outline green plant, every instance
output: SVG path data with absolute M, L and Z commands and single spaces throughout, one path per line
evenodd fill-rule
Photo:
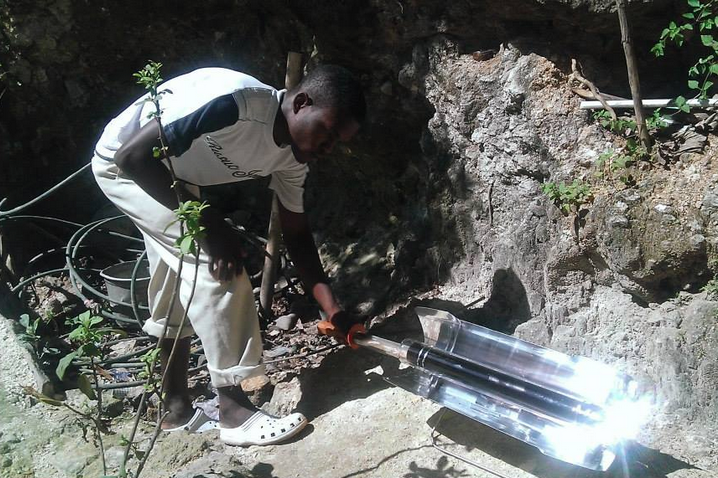
M 67 367 L 76 359 L 83 358 L 95 359 L 101 357 L 101 344 L 107 336 L 118 334 L 124 336 L 125 332 L 115 328 L 107 327 L 97 327 L 104 319 L 88 310 L 77 316 L 66 321 L 66 324 L 74 327 L 70 332 L 67 337 L 69 341 L 76 345 L 76 349 L 63 357 L 60 361 L 56 369 L 56 373 L 60 380 L 64 380 Z M 80 374 L 80 380 L 87 376 Z
M 168 89 L 158 91 L 158 86 L 163 80 L 160 75 L 160 71 L 163 65 L 161 63 L 150 60 L 143 68 L 137 72 L 133 73 L 133 77 L 137 78 L 137 83 L 145 87 L 149 94 L 142 102 L 150 102 L 155 106 L 155 110 L 148 115 L 148 118 L 160 118 L 162 113 L 160 106 L 160 100 L 163 95 L 168 94 L 172 94 L 172 91 Z
M 167 326 L 163 330 L 155 348 L 141 357 L 146 369 L 139 374 L 145 381 L 145 386 L 129 437 L 122 437 L 121 444 L 126 447 L 116 475 L 107 475 L 102 435 L 109 432 L 103 417 L 102 395 L 94 392 L 99 383 L 99 372 L 103 372 L 97 365 L 97 359 L 102 356 L 102 346 L 107 335 L 120 332 L 115 329 L 101 326 L 103 319 L 90 310 L 68 321 L 68 325 L 75 327 L 66 337 L 76 348 L 62 358 L 56 369 L 57 377 L 64 380 L 70 364 L 82 362 L 85 368 L 80 370 L 77 380 L 80 390 L 97 403 L 97 414 L 85 413 L 65 403 L 44 395 L 29 387 L 25 389 L 26 393 L 47 404 L 54 406 L 64 406 L 94 424 L 94 434 L 100 449 L 103 464 L 104 478 L 138 478 L 161 430 L 161 425 L 168 412 L 162 410 L 164 403 L 164 375 L 159 381 L 155 370 L 160 351 L 159 345 L 166 338 Z M 202 211 L 210 205 L 196 201 L 182 201 L 168 149 L 160 135 L 158 139 L 160 146 L 152 149 L 153 158 L 165 160 L 168 166 L 179 207 L 175 210 L 176 218 L 169 226 L 179 222 L 180 235 L 176 243 L 180 253 L 177 275 L 181 275 L 185 254 L 199 254 L 199 241 L 205 236 L 204 228 L 201 224 Z M 160 98 L 171 91 L 157 89 L 162 81 L 160 74 L 161 63 L 149 61 L 143 69 L 133 75 L 148 91 L 148 96 L 140 103 L 149 102 L 154 105 L 153 111 L 148 114 L 149 119 L 156 121 L 161 131 L 161 117 Z M 158 394 L 160 406 L 156 427 L 147 449 L 141 451 L 134 440 L 149 392 Z M 37 337 L 38 320 L 32 321 L 28 317 L 20 319 L 30 340 Z M 126 470 L 130 454 L 140 461 L 135 472 Z M 177 281 L 170 300 L 169 313 L 171 312 L 178 294 L 181 281 Z M 188 303 L 192 301 L 199 263 L 195 260 L 195 276 Z M 176 338 L 167 363 L 171 363 L 178 340 Z M 186 318 L 186 309 L 179 326 L 181 328 Z M 81 425 L 86 434 L 87 425 L 84 421 Z M 88 365 L 92 380 L 87 374 Z
M 196 201 L 183 201 L 168 149 L 160 133 L 158 139 L 160 146 L 154 147 L 152 153 L 154 158 L 164 160 L 167 165 L 179 206 L 175 211 L 177 219 L 168 225 L 179 223 L 179 236 L 176 244 L 180 251 L 179 264 L 176 274 L 180 277 L 184 262 L 183 256 L 188 253 L 197 256 L 199 252 L 198 243 L 204 236 L 204 228 L 201 224 L 202 211 L 210 205 Z M 138 450 L 134 440 L 143 408 L 148 392 L 156 392 L 160 400 L 159 405 L 158 418 L 154 434 L 147 448 L 142 454 L 139 465 L 132 476 L 137 477 L 141 474 L 147 459 L 161 430 L 161 425 L 168 412 L 163 411 L 165 374 L 162 377 L 158 388 L 154 373 L 155 367 L 160 351 L 159 347 L 165 338 L 167 331 L 166 323 L 155 349 L 142 357 L 145 367 L 146 382 L 130 435 L 126 440 L 125 452 L 117 477 L 124 478 L 128 476 L 127 465 L 130 453 L 138 457 Z M 157 90 L 162 80 L 160 73 L 161 63 L 149 61 L 143 69 L 133 75 L 150 93 L 143 101 L 154 104 L 154 110 L 147 117 L 157 122 L 158 128 L 162 129 L 160 100 L 163 95 L 172 93 L 169 89 Z M 180 281 L 177 281 L 171 297 L 168 314 L 171 314 L 179 292 Z M 164 374 L 169 370 L 179 339 L 179 335 L 175 340 L 169 355 L 167 367 Z M 195 261 L 195 274 L 188 302 L 192 301 L 195 289 L 199 261 Z M 187 317 L 186 308 L 179 326 L 180 330 Z
M 718 73 L 718 41 L 714 38 L 712 33 L 714 29 L 718 28 L 718 0 L 687 0 L 689 11 L 682 14 L 682 23 L 671 22 L 661 33 L 659 41 L 651 48 L 651 52 L 657 57 L 662 57 L 668 44 L 672 43 L 680 47 L 697 32 L 700 37 L 701 44 L 707 50 L 688 71 L 688 87 L 696 92 L 696 96 L 704 99 L 709 96 L 709 92 L 714 85 L 713 79 Z M 674 101 L 680 110 L 685 111 L 689 110 L 684 97 L 680 96 Z
M 600 125 L 618 135 L 624 135 L 635 134 L 638 128 L 634 119 L 626 117 L 618 117 L 615 121 L 607 110 L 599 110 L 593 113 L 594 119 L 599 122 Z
M 667 127 L 668 123 L 661 110 L 662 109 L 657 109 L 653 111 L 652 115 L 646 118 L 646 125 L 649 130 L 658 130 Z
M 701 289 L 702 292 L 706 292 L 710 297 L 714 298 L 718 297 L 718 278 L 714 278 L 707 282 Z
M 138 373 L 138 378 L 145 380 L 147 381 L 144 385 L 146 391 L 156 391 L 157 376 L 155 373 L 154 365 L 159 357 L 160 349 L 156 348 L 147 352 L 140 357 L 141 362 L 144 364 L 144 369 Z
M 45 323 L 53 321 L 53 318 L 45 319 L 39 318 L 31 319 L 28 314 L 22 314 L 19 318 L 19 322 L 25 330 L 18 335 L 20 340 L 30 345 L 34 350 L 38 359 L 44 362 L 49 362 L 51 358 L 60 354 L 62 352 L 56 347 L 57 337 L 48 337 L 43 335 L 40 330 L 41 326 Z
M 593 198 L 591 189 L 588 185 L 578 180 L 574 180 L 571 184 L 566 184 L 562 182 L 558 184 L 552 182 L 548 182 L 541 185 L 542 192 L 547 195 L 550 200 L 556 204 L 559 209 L 566 214 L 572 211 L 576 211 L 584 204 L 590 201 Z
M 107 473 L 102 435 L 110 432 L 107 426 L 107 421 L 103 414 L 101 393 L 96 393 L 100 382 L 96 362 L 102 355 L 102 345 L 108 336 L 125 335 L 124 331 L 109 327 L 100 327 L 103 318 L 95 314 L 94 310 L 88 310 L 76 316 L 67 320 L 65 324 L 74 327 L 67 336 L 67 340 L 76 348 L 61 358 L 56 368 L 56 374 L 60 380 L 65 380 L 67 370 L 73 361 L 83 359 L 89 361 L 89 373 L 81 371 L 77 376 L 77 385 L 81 392 L 96 403 L 96 413 L 85 412 L 66 403 L 46 396 L 29 387 L 25 387 L 25 393 L 48 405 L 65 407 L 77 415 L 79 424 L 85 436 L 91 422 L 96 442 L 100 450 L 103 466 L 103 474 Z M 26 330 L 35 337 L 40 318 L 30 323 L 29 317 L 25 315 L 19 320 L 26 326 Z
M 630 186 L 635 183 L 635 179 L 631 173 L 630 168 L 640 160 L 651 161 L 652 156 L 643 144 L 639 141 L 638 136 L 637 124 L 633 118 L 620 117 L 614 120 L 608 111 L 600 110 L 594 113 L 594 118 L 605 128 L 627 139 L 625 145 L 617 151 L 610 150 L 600 154 L 596 164 L 597 171 L 596 176 L 603 178 L 610 170 L 610 176 L 615 177 L 625 184 Z M 646 121 L 647 128 L 652 131 L 666 126 L 667 122 L 660 111 L 656 110 Z M 605 167 L 608 163 L 608 172 Z
M 593 117 L 603 127 L 616 134 L 626 137 L 633 137 L 637 135 L 637 125 L 634 118 L 621 116 L 614 120 L 609 112 L 605 110 L 599 110 L 593 113 Z M 652 115 L 646 118 L 646 125 L 649 130 L 657 130 L 666 127 L 668 123 L 659 109 L 653 111 Z
M 19 319 L 19 323 L 25 328 L 24 332 L 20 334 L 20 339 L 26 342 L 37 343 L 41 338 L 38 334 L 38 327 L 40 324 L 41 320 L 39 317 L 33 320 L 29 316 L 28 314 L 22 314 Z
M 205 227 L 200 224 L 202 211 L 210 206 L 205 202 L 200 203 L 197 201 L 185 201 L 180 203 L 179 208 L 174 211 L 177 219 L 168 224 L 167 228 L 178 222 L 182 223 L 184 226 L 175 244 L 179 249 L 182 254 L 189 254 L 196 255 L 198 252 L 197 245 L 199 240 L 203 239 L 205 235 Z

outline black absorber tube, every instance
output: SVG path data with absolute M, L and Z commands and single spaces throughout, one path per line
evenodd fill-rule
M 498 396 L 507 398 L 516 405 L 539 411 L 565 421 L 595 422 L 602 419 L 603 411 L 601 407 L 575 399 L 525 381 L 513 376 L 490 369 L 474 362 L 419 342 L 407 340 L 402 345 L 408 346 L 407 357 L 408 363 L 462 385 L 479 391 L 484 390 Z

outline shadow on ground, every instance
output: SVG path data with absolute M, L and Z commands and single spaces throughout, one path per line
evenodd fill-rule
M 520 441 L 454 412 L 448 410 L 441 419 L 443 411 L 439 411 L 429 419 L 428 423 L 440 434 L 439 442 L 456 453 L 456 448 L 453 444 L 460 445 L 467 454 L 472 450 L 479 450 L 511 465 L 541 478 L 665 478 L 675 471 L 689 469 L 699 469 L 692 465 L 660 452 L 635 443 L 628 444 L 606 472 L 593 471 L 569 464 L 544 455 L 537 449 Z

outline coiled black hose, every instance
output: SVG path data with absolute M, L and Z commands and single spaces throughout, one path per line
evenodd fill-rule
M 28 221 L 59 246 L 40 253 L 30 259 L 24 268 L 23 273 L 10 290 L 14 294 L 21 294 L 25 286 L 43 277 L 67 273 L 76 295 L 84 301 L 99 299 L 104 303 L 128 307 L 132 310 L 133 317 L 129 318 L 103 306 L 100 310 L 100 315 L 121 325 L 142 330 L 143 320 L 143 312 L 148 312 L 148 307 L 139 304 L 136 296 L 137 275 L 141 264 L 146 258 L 146 250 L 127 247 L 121 250 L 139 255 L 135 261 L 130 281 L 130 303 L 126 303 L 110 297 L 90 284 L 83 274 L 97 274 L 99 269 L 77 266 L 81 250 L 87 250 L 94 247 L 83 243 L 94 233 L 101 233 L 137 244 L 141 247 L 143 240 L 102 227 L 109 223 L 127 217 L 123 215 L 100 219 L 87 224 L 82 224 L 55 217 L 19 214 L 27 208 L 40 202 L 90 168 L 90 162 L 50 189 L 25 204 L 6 211 L 0 211 L 0 228 L 5 222 L 16 221 Z M 31 274 L 32 266 L 49 256 L 64 251 L 66 267 L 50 269 Z M 109 367 L 114 364 L 133 359 L 153 349 L 154 344 L 121 356 L 108 358 L 95 363 L 102 367 Z M 75 230 L 67 242 L 37 225 L 36 222 L 47 222 Z M 263 255 L 267 255 L 265 249 L 266 239 L 251 233 L 242 228 L 237 228 L 238 233 Z M 300 279 L 283 274 L 287 284 L 275 290 L 275 294 L 296 286 Z M 290 260 L 283 253 L 278 267 L 280 271 L 287 269 Z M 118 257 L 100 248 L 100 252 L 112 259 Z M 259 280 L 262 274 L 261 270 L 251 276 L 251 280 Z M 139 337 L 112 340 L 113 344 L 135 339 Z M 260 308 L 260 315 L 266 319 L 271 315 Z M 82 359 L 73 362 L 77 365 L 86 365 Z M 0 200 L 0 208 L 4 204 L 7 198 Z M 126 383 L 116 383 L 120 387 L 127 387 Z M 114 384 L 107 384 L 103 388 L 113 388 Z M 198 344 L 198 338 L 191 343 Z

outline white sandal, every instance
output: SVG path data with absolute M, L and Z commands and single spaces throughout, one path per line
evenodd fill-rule
M 205 414 L 203 410 L 196 408 L 194 414 L 186 424 L 177 427 L 163 430 L 165 432 L 171 432 L 186 431 L 190 433 L 202 433 L 216 429 L 218 426 L 217 422 Z
M 286 440 L 295 435 L 304 428 L 308 421 L 301 413 L 294 413 L 282 418 L 274 418 L 260 411 L 258 411 L 241 425 L 235 428 L 223 428 L 220 424 L 220 438 L 225 444 L 239 446 L 262 445 L 275 444 Z

